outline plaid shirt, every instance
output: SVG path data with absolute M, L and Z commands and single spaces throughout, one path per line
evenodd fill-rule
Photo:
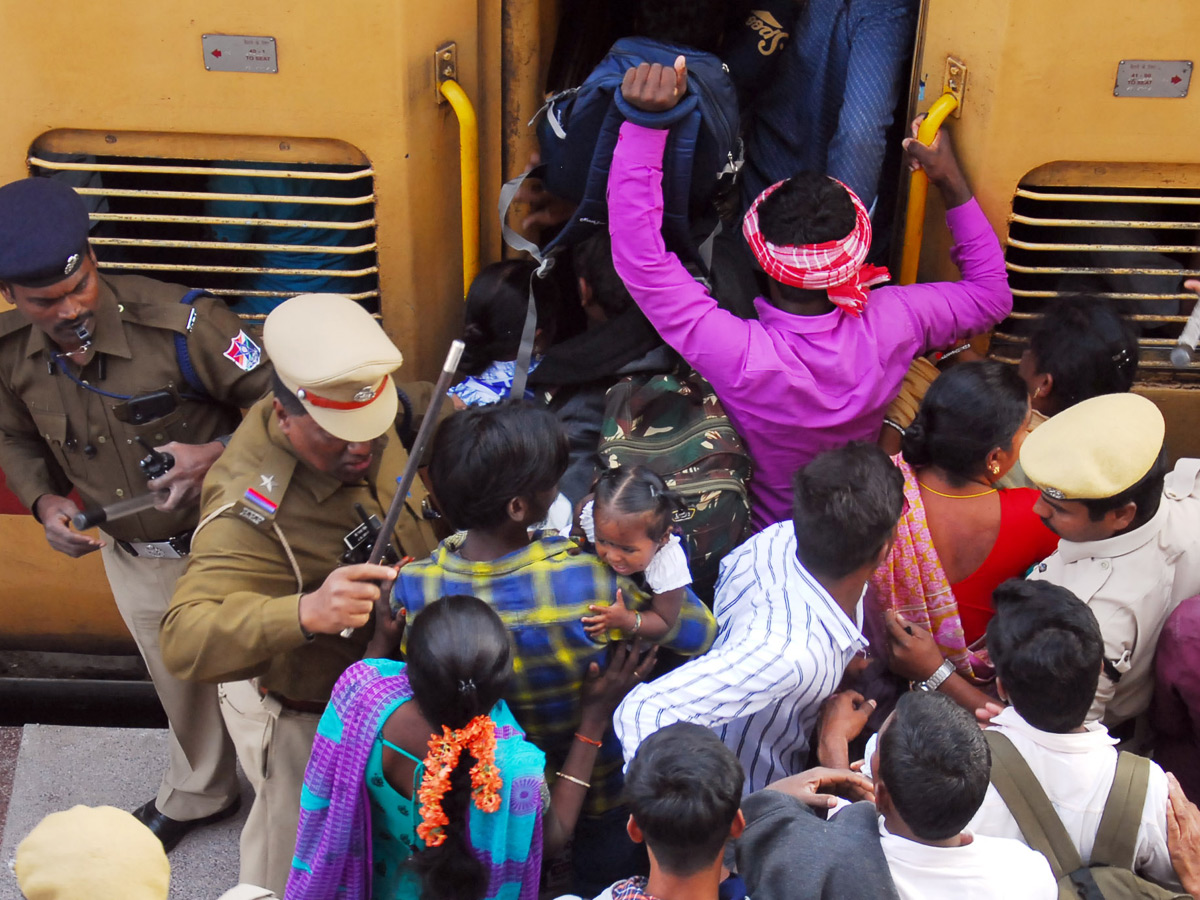
M 576 542 L 561 536 L 543 537 L 522 549 L 491 562 L 468 562 L 455 553 L 463 538 L 457 534 L 443 542 L 429 558 L 404 566 L 394 586 L 393 608 L 406 607 L 410 623 L 426 605 L 448 595 L 471 595 L 483 600 L 495 609 L 512 635 L 515 649 L 514 674 L 506 700 L 530 740 L 547 754 L 549 772 L 561 769 L 581 720 L 580 688 L 590 662 L 605 664 L 605 645 L 589 639 L 581 622 L 591 604 L 614 603 L 618 587 L 631 605 L 645 609 L 650 599 L 630 581 L 617 575 L 594 555 L 580 552 Z M 599 815 L 618 806 L 623 782 L 621 747 L 610 729 L 599 751 L 584 809 L 588 815 Z M 704 654 L 714 641 L 717 626 L 710 611 L 689 591 L 677 622 L 660 643 L 684 656 Z

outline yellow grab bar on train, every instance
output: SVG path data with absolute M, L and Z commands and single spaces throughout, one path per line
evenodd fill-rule
M 478 123 L 475 111 L 464 89 L 454 80 L 446 79 L 439 82 L 439 90 L 453 109 L 459 124 L 462 235 L 464 298 L 480 267 L 479 184 L 479 146 Z
M 922 244 L 928 186 L 928 178 L 923 169 L 911 173 L 900 272 L 899 285 L 915 284 Z M 931 145 L 946 118 L 958 107 L 959 101 L 952 93 L 948 92 L 935 100 L 920 125 L 916 139 L 927 146 Z

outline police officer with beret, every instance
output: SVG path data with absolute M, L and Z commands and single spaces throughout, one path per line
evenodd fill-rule
M 256 797 L 242 834 L 240 880 L 284 894 L 296 838 L 302 782 L 319 719 L 336 680 L 349 664 L 363 657 L 388 655 L 398 638 L 378 583 L 395 578 L 395 566 L 365 565 L 369 533 L 383 522 L 408 459 L 404 444 L 432 397 L 432 384 L 396 386 L 392 376 L 403 358 L 375 321 L 360 305 L 340 295 L 296 296 L 277 307 L 265 320 L 264 343 L 276 368 L 275 394 L 252 407 L 204 482 L 200 525 L 193 536 L 192 555 L 161 628 L 166 663 L 179 677 L 222 684 L 222 710 Z M 437 546 L 427 494 L 417 479 L 390 542 L 397 555 L 424 557 Z M 367 628 L 377 601 L 383 605 L 382 628 Z
M 233 747 L 222 723 L 215 687 L 182 682 L 166 671 L 159 648 L 158 626 L 186 560 L 189 536 L 198 521 L 197 500 L 202 479 L 246 408 L 269 389 L 270 369 L 236 317 L 216 299 L 139 276 L 103 276 L 87 241 L 89 222 L 85 206 L 72 189 L 50 178 L 29 178 L 0 187 L 0 292 L 15 309 L 0 313 L 0 462 L 9 486 L 38 519 L 52 548 L 75 558 L 99 549 L 116 603 L 144 658 L 170 723 L 170 759 L 157 796 L 134 813 L 170 848 L 191 828 L 232 815 L 239 803 Z M 67 496 L 74 487 L 88 506 L 104 506 L 153 491 L 159 496 L 155 507 L 104 523 L 99 539 L 71 529 L 71 519 L 79 510 Z M 174 466 L 149 482 L 139 463 L 148 454 L 140 440 L 172 455 Z
M 1087 717 L 1115 729 L 1146 712 L 1153 694 L 1155 649 L 1165 620 L 1182 600 L 1200 593 L 1200 460 L 1183 458 L 1169 471 L 1164 443 L 1165 422 L 1155 403 L 1137 394 L 1112 394 L 1091 398 L 1055 415 L 1026 438 L 1019 457 L 1026 475 L 1042 493 L 1033 509 L 1061 539 L 1057 551 L 1031 572 L 1030 579 L 1050 581 L 1065 587 L 1090 606 L 1098 619 L 1105 645 L 1105 657 L 1096 700 Z

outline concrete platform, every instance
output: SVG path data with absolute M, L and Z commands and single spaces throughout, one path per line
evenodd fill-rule
M 45 815 L 77 805 L 109 805 L 132 810 L 156 794 L 167 755 L 166 730 L 66 727 L 29 724 L 23 728 L 0 850 L 0 900 L 22 900 L 12 869 L 17 845 Z M 243 808 L 237 817 L 188 835 L 170 855 L 172 870 L 170 900 L 213 900 L 238 882 L 238 837 L 253 794 L 243 781 Z

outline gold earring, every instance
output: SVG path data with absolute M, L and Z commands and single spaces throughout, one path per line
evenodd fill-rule
M 1000 470 L 1000 466 L 996 463 L 992 463 L 989 468 L 992 475 L 998 475 Z

